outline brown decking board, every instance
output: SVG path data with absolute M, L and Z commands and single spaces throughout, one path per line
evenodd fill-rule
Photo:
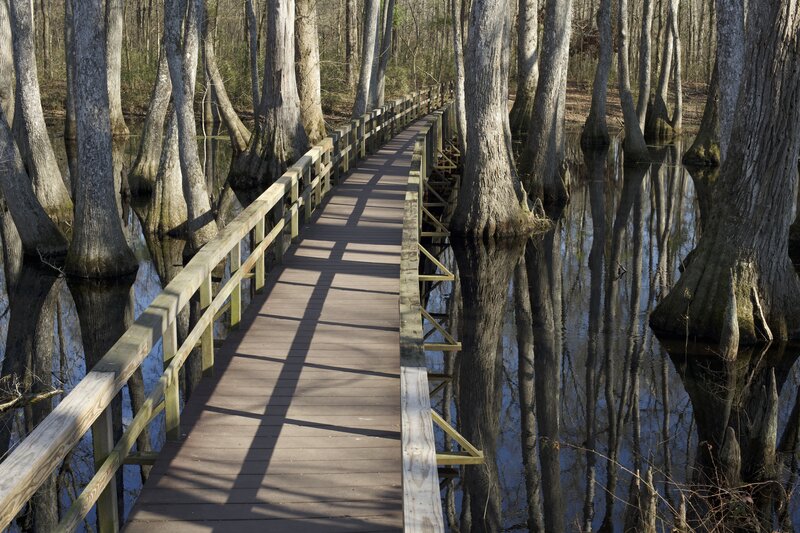
M 182 441 L 166 443 L 126 523 L 126 532 L 234 532 L 259 531 L 292 532 L 399 531 L 402 527 L 399 355 L 399 268 L 404 198 L 417 126 L 412 126 L 360 164 L 335 190 L 284 257 L 282 264 L 270 273 L 265 292 L 255 297 L 236 328 L 217 351 L 214 377 L 203 380 L 181 415 Z

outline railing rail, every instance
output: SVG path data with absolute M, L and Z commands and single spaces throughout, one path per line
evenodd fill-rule
M 300 209 L 308 220 L 327 192 L 359 161 L 419 116 L 430 113 L 433 107 L 442 103 L 443 91 L 437 87 L 414 93 L 352 121 L 312 148 L 198 252 L 142 313 L 135 322 L 50 414 L 0 464 L 0 530 L 7 527 L 24 505 L 91 428 L 93 437 L 95 475 L 69 509 L 59 525 L 60 530 L 73 531 L 96 503 L 99 531 L 119 530 L 115 474 L 126 461 L 138 436 L 161 411 L 165 412 L 166 439 L 180 438 L 179 371 L 194 348 L 201 345 L 203 375 L 212 374 L 214 366 L 213 323 L 229 308 L 232 326 L 240 321 L 242 281 L 253 271 L 256 291 L 265 286 L 265 251 L 274 244 L 276 256 L 282 255 L 286 235 L 292 239 L 298 236 Z M 114 443 L 110 404 L 160 339 L 162 340 L 165 371 L 118 442 Z M 176 318 L 197 294 L 203 312 L 182 344 L 177 343 Z M 224 261 L 229 261 L 231 276 L 214 295 L 211 276 L 214 269 Z M 255 245 L 249 256 L 242 262 L 241 241 L 252 236 Z

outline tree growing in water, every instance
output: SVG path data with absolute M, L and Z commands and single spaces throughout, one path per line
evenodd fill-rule
M 745 63 L 737 109 L 728 153 L 723 162 L 709 218 L 704 218 L 703 234 L 689 264 L 677 284 L 651 315 L 651 325 L 661 332 L 720 340 L 725 353 L 738 344 L 750 344 L 763 340 L 795 338 L 800 334 L 800 281 L 786 252 L 798 184 L 797 160 L 800 149 L 800 134 L 796 126 L 800 118 L 800 58 L 796 52 L 800 43 L 800 11 L 794 3 L 771 0 L 749 4 Z
M 87 0 L 74 3 L 73 23 L 76 64 L 75 81 L 75 95 L 78 147 L 74 231 L 65 266 L 68 273 L 80 277 L 112 277 L 132 273 L 138 268 L 138 263 L 127 243 L 123 233 L 115 199 L 111 133 L 103 28 L 103 8 L 101 0 Z
M 526 134 L 533 118 L 534 100 L 539 75 L 538 64 L 538 0 L 519 0 L 517 27 L 517 85 L 514 103 L 510 112 L 510 124 L 512 133 L 516 136 Z

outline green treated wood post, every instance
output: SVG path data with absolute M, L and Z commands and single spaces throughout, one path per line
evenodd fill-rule
M 179 388 L 179 381 L 176 377 L 167 387 L 164 392 L 165 412 L 165 420 L 166 440 L 173 441 L 179 440 L 181 435 L 180 428 L 180 411 Z M 169 325 L 162 338 L 162 347 L 164 363 L 165 368 L 169 365 L 176 353 L 178 348 L 177 341 L 177 321 L 173 320 Z
M 235 286 L 231 295 L 230 322 L 230 327 L 236 327 L 241 320 L 242 304 L 242 285 L 241 280 Z M 230 268 L 231 276 L 241 268 L 241 240 L 233 248 L 229 254 Z
M 283 256 L 286 250 L 284 235 L 285 235 L 285 229 L 276 234 L 275 251 L 276 259 L 278 263 L 282 262 Z M 276 224 L 279 224 L 284 217 L 285 213 L 285 209 L 284 196 L 275 206 L 272 211 L 272 218 Z
M 202 364 L 202 376 L 209 377 L 213 375 L 214 361 L 213 326 L 213 320 L 204 331 L 201 338 Z M 211 275 L 209 273 L 200 285 L 199 291 L 200 305 L 201 311 L 207 309 L 211 304 L 213 297 Z
M 320 205 L 322 200 L 323 182 L 323 178 L 321 175 L 322 162 L 323 154 L 319 154 L 319 156 L 314 163 L 313 170 L 313 175 L 312 180 L 316 180 L 316 184 L 313 192 L 315 201 L 314 205 L 315 209 Z
M 262 290 L 265 284 L 265 257 L 263 252 L 256 261 L 255 268 L 255 289 L 257 292 Z M 254 230 L 254 235 L 255 245 L 257 246 L 265 239 L 265 221 L 263 217 L 256 223 Z
M 293 241 L 299 236 L 299 208 L 297 204 L 299 197 L 299 184 L 300 178 L 296 175 L 292 182 L 290 194 L 291 205 L 293 207 L 291 215 L 291 237 Z
M 351 146 L 350 155 L 352 158 L 350 162 L 350 166 L 353 167 L 357 166 L 358 161 L 360 152 L 360 133 L 359 133 L 361 118 L 351 119 Z
M 112 476 L 96 502 L 98 533 L 115 533 L 119 531 L 119 521 L 116 476 Z M 112 407 L 108 405 L 92 425 L 92 434 L 94 461 L 96 471 L 101 466 L 114 448 Z

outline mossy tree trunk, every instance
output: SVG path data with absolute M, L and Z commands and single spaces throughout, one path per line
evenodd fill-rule
M 601 0 L 596 17 L 599 34 L 599 54 L 593 86 L 591 105 L 581 136 L 581 147 L 589 147 L 602 148 L 607 147 L 610 143 L 606 117 L 607 86 L 612 62 L 612 45 L 611 0 Z
M 295 23 L 295 0 L 275 0 L 268 3 L 264 74 L 260 106 L 257 113 L 255 130 L 245 151 L 233 161 L 230 178 L 233 186 L 242 189 L 264 189 L 278 178 L 294 160 L 301 156 L 308 147 L 308 139 L 301 120 L 300 103 L 296 82 L 294 29 Z
M 296 0 L 296 39 L 297 71 L 296 76 L 301 109 L 301 118 L 310 143 L 315 144 L 321 141 L 326 135 L 326 127 L 321 105 L 320 60 L 317 14 L 317 5 L 315 0 Z
M 754 343 L 765 340 L 794 338 L 800 335 L 800 281 L 786 252 L 798 185 L 797 163 L 800 141 L 796 126 L 800 118 L 800 58 L 796 52 L 800 42 L 800 10 L 779 0 L 750 4 L 745 61 L 741 90 L 728 155 L 724 158 L 709 217 L 691 262 L 674 288 L 651 314 L 651 326 L 666 333 L 719 340 L 723 347 Z
M 467 151 L 465 155 L 464 174 L 456 208 L 451 221 L 451 229 L 456 234 L 487 238 L 529 234 L 534 229 L 534 220 L 527 206 L 527 200 L 515 170 L 510 148 L 507 102 L 507 69 L 503 68 L 504 29 L 507 23 L 508 0 L 476 0 L 472 9 L 468 42 L 465 55 L 465 105 L 467 124 Z
M 34 44 L 32 6 L 30 0 L 9 0 L 10 13 L 13 35 L 14 64 L 16 75 L 16 105 L 14 131 L 20 151 L 37 197 L 47 213 L 67 234 L 73 221 L 73 205 L 68 191 L 63 181 L 47 131 L 41 103 Z
M 532 198 L 541 198 L 545 205 L 560 205 L 565 203 L 569 196 L 564 177 L 563 167 L 565 139 L 564 134 L 564 117 L 566 101 L 566 89 L 572 14 L 572 0 L 553 0 L 546 3 L 544 24 L 547 29 L 544 35 L 539 63 L 539 74 L 534 101 L 534 110 L 525 145 L 519 159 L 519 167 L 525 188 Z
M 76 63 L 75 82 L 75 96 L 77 127 L 77 176 L 75 180 L 75 220 L 73 234 L 65 265 L 67 273 L 78 277 L 112 277 L 136 272 L 138 263 L 127 243 L 123 232 L 115 198 L 111 127 L 108 101 L 103 26 L 103 10 L 101 0 L 88 0 L 74 3 L 73 25 Z

